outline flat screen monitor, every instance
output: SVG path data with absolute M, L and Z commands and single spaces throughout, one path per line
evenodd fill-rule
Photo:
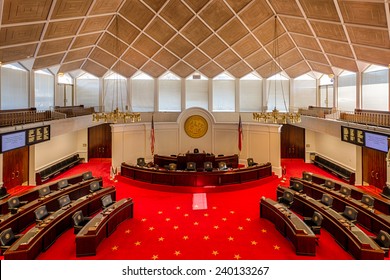
M 388 136 L 386 135 L 379 134 L 367 132 L 365 132 L 365 146 L 369 148 L 370 148 L 384 152 L 388 153 Z
M 24 147 L 26 144 L 26 131 L 21 131 L 3 134 L 1 136 L 1 151 L 2 153 L 8 151 L 19 148 Z

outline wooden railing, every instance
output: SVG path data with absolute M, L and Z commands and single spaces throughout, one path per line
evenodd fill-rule
M 93 114 L 95 111 L 93 107 L 91 107 L 85 108 L 84 105 L 81 105 L 77 106 L 63 106 L 65 107 L 55 106 L 53 111 L 65 114 L 67 118 Z
M 333 108 L 329 107 L 322 107 L 310 106 L 306 109 L 302 109 L 302 108 L 298 111 L 301 115 L 312 116 L 312 117 L 325 118 L 326 115 L 334 113 L 335 111 Z
M 340 114 L 340 120 L 348 122 L 377 126 L 386 127 L 390 127 L 390 112 L 388 111 L 377 111 L 367 110 L 355 109 L 354 113 L 342 112 Z
M 29 109 L 11 110 L 0 110 L 0 127 L 12 126 L 25 124 L 30 123 L 48 121 L 59 119 L 63 119 L 66 118 L 66 115 L 58 112 L 48 111 L 37 111 L 36 108 L 27 108 Z

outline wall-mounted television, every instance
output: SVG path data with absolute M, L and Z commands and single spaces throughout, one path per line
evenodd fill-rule
M 4 152 L 23 147 L 26 145 L 26 132 L 24 129 L 23 131 L 19 131 L 10 133 L 2 134 L 1 137 L 1 152 L 4 153 Z
M 371 148 L 377 150 L 388 153 L 388 136 L 386 135 L 378 134 L 365 131 L 365 147 Z

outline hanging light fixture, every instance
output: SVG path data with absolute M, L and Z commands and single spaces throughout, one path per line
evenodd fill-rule
M 283 85 L 280 72 L 279 74 L 280 88 L 282 92 L 283 102 L 285 108 L 285 112 L 281 112 L 276 108 L 277 102 L 277 85 L 278 80 L 275 76 L 270 82 L 270 86 L 268 88 L 268 96 L 267 103 L 268 101 L 272 90 L 271 83 L 274 82 L 273 91 L 274 89 L 274 108 L 271 112 L 267 111 L 261 112 L 260 113 L 254 112 L 253 115 L 253 119 L 259 122 L 280 124 L 297 123 L 301 122 L 301 118 L 299 112 L 288 112 L 283 89 Z M 280 66 L 279 57 L 279 50 L 277 30 L 277 17 L 275 14 L 274 34 L 273 51 L 275 58 L 275 63 L 271 63 L 271 73 L 276 73 L 277 71 L 276 67 Z
M 93 113 L 92 120 L 97 122 L 102 121 L 106 123 L 118 123 L 137 122 L 141 121 L 141 117 L 139 113 L 132 112 L 128 110 L 128 106 L 124 104 L 123 96 L 126 96 L 127 89 L 123 85 L 119 74 L 114 73 L 110 76 L 113 76 L 113 83 L 106 82 L 104 92 L 106 93 L 105 97 L 109 96 L 107 95 L 109 84 L 111 84 L 111 95 L 112 99 L 111 104 L 111 111 L 105 112 Z M 115 48 L 117 54 L 119 53 L 118 34 L 119 27 L 118 20 L 118 15 L 116 15 L 115 19 L 115 29 L 116 33 Z M 103 103 L 106 104 L 106 102 Z M 121 107 L 121 109 L 118 108 Z

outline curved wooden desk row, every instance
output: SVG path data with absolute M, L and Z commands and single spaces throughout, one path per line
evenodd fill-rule
M 98 181 L 101 186 L 102 184 L 102 178 L 92 178 L 92 179 L 76 183 L 68 186 L 60 190 L 53 191 L 44 197 L 39 197 L 20 207 L 17 213 L 13 214 L 12 215 L 9 211 L 6 215 L 0 216 L 0 232 L 7 228 L 11 227 L 14 233 L 18 233 L 22 231 L 30 225 L 35 222 L 35 217 L 34 210 L 42 205 L 46 205 L 47 210 L 52 212 L 59 209 L 58 199 L 64 195 L 69 195 L 71 200 L 75 200 L 90 193 L 90 183 L 94 181 Z
M 265 218 L 269 220 L 275 224 L 276 229 L 289 239 L 295 247 L 297 255 L 316 255 L 316 236 L 308 226 L 295 214 L 289 210 L 284 206 L 269 198 L 265 198 L 263 197 L 260 201 L 260 217 Z
M 340 190 L 341 186 L 343 186 L 347 187 L 351 189 L 351 197 L 357 200 L 361 200 L 363 194 L 367 194 L 375 198 L 375 208 L 381 212 L 387 215 L 390 215 L 390 199 L 387 199 L 378 194 L 366 193 L 361 189 L 349 184 L 334 180 L 330 180 L 331 181 L 335 183 L 334 188 L 336 191 Z M 329 180 L 327 177 L 312 173 L 303 171 L 302 177 L 305 181 L 308 173 L 309 176 L 308 181 L 311 179 L 312 182 L 320 185 L 324 184 L 325 180 Z
M 110 207 L 102 211 L 93 217 L 80 231 L 76 236 L 76 256 L 79 257 L 83 256 L 96 255 L 96 250 L 101 241 L 106 237 L 110 236 L 114 231 L 119 224 L 125 220 L 133 217 L 133 200 L 130 198 L 124 198 L 110 206 Z
M 258 165 L 246 168 L 223 171 L 213 171 L 209 172 L 203 171 L 199 172 L 193 171 L 173 171 L 159 170 L 152 168 L 145 168 L 134 166 L 124 163 L 121 164 L 121 175 L 125 177 L 154 184 L 158 184 L 178 186 L 193 186 L 197 187 L 210 186 L 215 186 L 231 184 L 236 184 L 261 179 L 272 175 L 272 171 L 271 164 L 269 163 L 262 165 Z
M 91 172 L 83 172 L 85 173 L 75 175 L 75 176 L 70 177 L 59 180 L 42 185 L 34 187 L 18 195 L 20 201 L 32 201 L 39 198 L 39 195 L 38 190 L 48 185 L 52 192 L 58 189 L 58 182 L 64 179 L 67 179 L 69 185 L 70 184 L 76 184 L 81 182 L 84 180 L 88 180 L 93 178 Z M 0 200 L 0 214 L 5 214 L 9 212 L 7 201 L 11 198 L 9 197 L 6 198 L 8 199 L 4 199 Z
M 328 231 L 342 247 L 352 255 L 355 259 L 370 260 L 384 260 L 384 251 L 368 236 L 358 227 L 348 221 L 340 214 L 333 209 L 326 206 L 320 202 L 310 197 L 303 193 L 294 192 L 294 199 L 290 209 L 304 216 L 312 216 L 314 211 L 319 212 L 323 217 L 322 227 Z M 278 186 L 277 191 L 277 196 L 280 197 L 287 188 Z
M 34 259 L 43 251 L 47 250 L 51 245 L 62 233 L 73 225 L 72 216 L 77 210 L 82 210 L 85 215 L 91 215 L 96 212 L 102 207 L 101 198 L 106 195 L 111 195 L 114 199 L 116 196 L 116 192 L 115 187 L 107 187 L 88 195 L 82 197 L 71 203 L 71 207 L 65 207 L 52 214 L 43 221 L 43 223 L 36 225 L 29 230 L 21 237 L 14 242 L 4 253 L 4 260 L 30 260 Z
M 339 212 L 343 212 L 346 205 L 350 206 L 354 208 L 358 211 L 357 220 L 358 223 L 373 233 L 377 233 L 381 230 L 386 230 L 384 231 L 390 232 L 390 216 L 383 213 L 375 209 L 376 203 L 376 199 L 374 204 L 374 208 L 370 208 L 359 200 L 355 199 L 351 197 L 347 197 L 338 191 L 330 189 L 324 186 L 298 178 L 292 178 L 289 180 L 293 180 L 302 182 L 303 188 L 303 193 L 315 199 L 320 200 L 323 194 L 327 194 L 333 197 L 333 203 L 332 207 L 335 211 Z

